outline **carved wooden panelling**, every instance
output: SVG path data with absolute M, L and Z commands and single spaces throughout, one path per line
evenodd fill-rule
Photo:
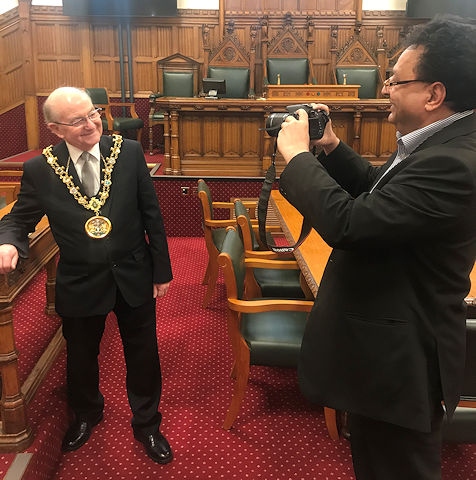
M 1 31 L 0 42 L 0 113 L 9 106 L 14 105 L 22 101 L 24 97 L 23 68 L 23 59 L 22 50 L 17 47 L 21 42 L 21 31 L 18 23 L 14 23 L 13 25 Z

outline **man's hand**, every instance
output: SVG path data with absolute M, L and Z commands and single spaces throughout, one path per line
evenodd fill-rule
M 329 120 L 324 131 L 324 133 L 321 139 L 312 141 L 311 144 L 312 147 L 316 146 L 321 148 L 327 156 L 330 153 L 339 145 L 340 141 L 334 132 L 332 128 L 332 122 L 329 116 Z M 311 105 L 314 110 L 320 110 L 326 112 L 328 116 L 330 114 L 329 107 L 324 104 L 316 104 L 312 103 Z
M 18 252 L 17 248 L 13 245 L 9 244 L 0 245 L 0 273 L 4 274 L 8 273 L 12 271 L 16 268 L 18 260 Z
M 332 129 L 332 123 L 330 119 L 326 126 L 322 139 L 310 141 L 309 132 L 309 122 L 307 113 L 303 108 L 296 111 L 300 119 L 297 119 L 290 115 L 286 118 L 281 127 L 278 137 L 278 148 L 287 164 L 293 157 L 302 152 L 309 151 L 311 147 L 317 146 L 323 149 L 326 155 L 333 151 L 338 145 L 340 141 Z M 314 110 L 321 110 L 329 114 L 329 106 L 322 104 L 315 104 L 311 104 Z
M 166 294 L 169 288 L 170 284 L 170 282 L 162 284 L 154 284 L 153 287 L 153 297 L 156 298 L 164 297 Z
M 278 149 L 287 164 L 297 155 L 303 152 L 308 152 L 310 148 L 309 126 L 308 121 L 308 116 L 305 110 L 300 109 L 296 112 L 300 119 L 296 119 L 293 115 L 288 115 L 282 124 L 277 139 L 277 143 Z

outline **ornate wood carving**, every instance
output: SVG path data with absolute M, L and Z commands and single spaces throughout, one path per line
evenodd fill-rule
M 250 72 L 250 79 L 249 96 L 254 98 L 255 86 L 255 57 L 256 47 L 257 27 L 253 25 L 250 29 L 250 43 L 251 47 L 249 53 L 244 47 L 235 33 L 235 24 L 234 20 L 230 20 L 226 27 L 226 33 L 216 46 L 212 48 L 210 42 L 209 25 L 202 25 L 202 37 L 204 53 L 203 75 L 206 76 L 208 71 L 208 66 L 235 67 L 249 68 Z
M 263 72 L 264 82 L 267 83 L 268 76 L 266 63 L 268 58 L 296 58 L 303 57 L 308 59 L 309 69 L 309 74 L 308 83 L 315 83 L 315 78 L 310 50 L 313 43 L 313 36 L 314 24 L 311 16 L 306 16 L 305 27 L 306 39 L 303 38 L 298 30 L 293 25 L 292 15 L 288 11 L 284 18 L 282 27 L 277 35 L 268 41 L 268 17 L 264 16 L 260 20 L 262 39 L 262 48 Z

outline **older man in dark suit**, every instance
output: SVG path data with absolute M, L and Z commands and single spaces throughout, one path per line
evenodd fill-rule
M 87 93 L 76 88 L 62 87 L 51 93 L 44 105 L 44 115 L 48 128 L 62 140 L 57 146 L 45 148 L 42 155 L 25 162 L 19 199 L 10 213 L 0 221 L 0 272 L 5 273 L 15 269 L 19 256 L 28 256 L 28 234 L 46 213 L 60 252 L 56 284 L 56 309 L 63 322 L 63 332 L 67 346 L 67 370 L 68 402 L 74 414 L 74 421 L 63 439 L 63 451 L 76 450 L 88 440 L 92 430 L 103 418 L 104 399 L 99 389 L 98 353 L 107 314 L 112 310 L 116 315 L 124 349 L 127 371 L 127 393 L 133 416 L 131 421 L 135 438 L 144 444 L 147 454 L 156 462 L 165 464 L 172 460 L 173 454 L 169 444 L 159 430 L 161 415 L 158 409 L 161 393 L 161 372 L 156 335 L 156 298 L 164 296 L 168 290 L 172 275 L 165 231 L 158 202 L 141 147 L 138 143 L 118 136 L 103 136 L 100 110 L 94 107 Z
M 309 151 L 308 117 L 304 110 L 299 110 L 299 118 L 287 117 L 278 135 L 278 147 L 287 164 L 280 180 L 280 190 L 333 248 L 317 296 L 303 341 L 299 369 L 300 384 L 304 394 L 315 403 L 350 412 L 350 436 L 355 474 L 358 480 L 436 480 L 441 478 L 441 429 L 444 403 L 447 416 L 451 417 L 459 399 L 465 353 L 465 298 L 470 288 L 469 276 L 476 256 L 476 88 L 476 25 L 462 19 L 441 17 L 415 29 L 383 89 L 390 99 L 389 119 L 397 128 L 398 150 L 383 167 L 374 167 L 337 138 L 329 121 L 322 139 L 311 143 L 323 149 L 317 158 Z M 318 109 L 329 111 L 326 105 L 314 105 Z

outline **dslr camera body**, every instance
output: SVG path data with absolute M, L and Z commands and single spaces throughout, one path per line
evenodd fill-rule
M 273 113 L 269 115 L 266 121 L 265 129 L 268 134 L 273 137 L 277 137 L 279 133 L 282 124 L 289 115 L 292 115 L 296 119 L 300 118 L 296 112 L 300 109 L 304 109 L 307 113 L 309 118 L 309 134 L 311 140 L 316 140 L 322 138 L 326 125 L 329 120 L 329 117 L 326 112 L 319 110 L 314 110 L 310 104 L 299 104 L 295 105 L 286 106 L 287 113 Z

